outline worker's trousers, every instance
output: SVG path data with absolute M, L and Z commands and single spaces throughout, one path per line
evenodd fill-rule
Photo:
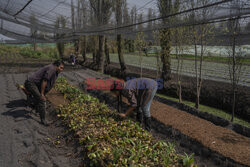
M 33 97 L 35 101 L 35 105 L 36 111 L 40 114 L 40 118 L 43 119 L 45 119 L 46 102 L 46 101 L 42 99 L 41 98 L 41 94 L 37 86 L 34 82 L 29 82 L 31 81 L 26 80 L 24 85 L 26 89 L 30 92 Z
M 157 91 L 157 85 L 153 90 L 151 95 L 150 98 L 150 99 L 147 104 L 144 104 L 146 105 L 142 107 L 144 117 L 149 118 L 147 117 L 151 117 L 150 110 L 151 104 L 155 95 Z

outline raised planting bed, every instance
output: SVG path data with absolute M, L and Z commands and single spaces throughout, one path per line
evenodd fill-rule
M 129 119 L 124 120 L 118 117 L 117 116 L 116 112 L 108 108 L 106 104 L 100 102 L 98 99 L 83 93 L 75 87 L 68 84 L 64 78 L 60 78 L 55 86 L 56 90 L 62 93 L 65 98 L 69 100 L 69 104 L 59 107 L 57 116 L 61 118 L 64 124 L 74 133 L 82 147 L 85 162 L 87 166 L 166 166 L 194 166 L 194 160 L 192 155 L 190 156 L 187 155 L 183 156 L 177 154 L 172 143 L 168 143 L 154 139 L 151 134 L 146 131 L 136 123 Z
M 204 157 L 213 161 L 212 165 L 229 167 L 227 166 L 241 167 L 246 166 L 248 160 L 246 159 L 242 161 L 245 158 L 241 158 L 236 161 L 234 155 L 230 155 L 226 147 L 225 143 L 233 143 L 238 146 L 238 141 L 241 136 L 233 136 L 236 134 L 230 134 L 230 130 L 225 129 L 223 128 L 219 128 L 220 132 L 224 134 L 222 136 L 213 136 L 213 138 L 209 139 L 206 137 L 210 137 L 211 134 L 207 135 L 203 135 L 203 130 L 197 132 L 200 134 L 196 133 L 198 127 L 191 127 L 186 123 L 191 121 L 200 123 L 199 125 L 195 123 L 192 125 L 197 125 L 203 127 L 204 125 L 209 127 L 207 128 L 209 129 L 217 127 L 206 121 L 193 116 L 182 111 L 177 111 L 177 108 L 173 111 L 176 117 L 181 117 L 181 123 L 177 119 L 167 118 L 170 120 L 166 120 L 163 113 L 156 118 L 154 117 L 157 112 L 153 111 L 156 108 L 160 108 L 164 106 L 166 107 L 165 103 L 170 104 L 170 102 L 162 101 L 164 103 L 155 102 L 154 101 L 151 107 L 152 119 L 152 126 L 155 131 L 166 136 L 171 136 L 171 138 L 177 141 L 181 147 L 187 148 L 193 152 L 197 155 Z M 106 103 L 113 108 L 117 106 L 117 101 L 115 97 L 109 96 L 111 95 L 100 90 L 94 89 L 89 89 L 87 92 L 96 97 L 102 102 Z M 223 145 L 218 147 L 221 148 L 216 149 L 209 144 L 212 139 L 212 145 L 218 142 Z M 124 100 L 122 105 L 124 109 L 128 108 L 127 100 Z M 167 117 L 171 116 L 173 117 L 174 115 L 168 113 Z M 182 124 L 186 124 L 187 128 L 183 127 L 182 128 Z M 213 140 L 217 138 L 221 138 L 217 141 Z M 242 140 L 242 146 L 246 141 Z M 242 153 L 243 150 L 236 150 Z M 175 106 L 175 103 L 170 105 Z M 219 129 L 214 129 L 215 132 Z M 242 149 L 240 145 L 238 148 Z M 81 87 L 85 87 L 83 84 Z M 156 100 L 160 100 L 157 98 L 156 96 Z M 183 118 L 185 117 L 191 117 L 189 118 Z M 167 108 L 162 108 L 163 110 Z M 161 120 L 158 118 L 163 118 Z M 244 156 L 243 154 L 239 156 Z M 214 133 L 215 135 L 218 133 Z M 171 111 L 165 111 L 170 112 Z
M 197 153 L 195 157 L 199 164 L 207 166 L 249 166 L 250 160 L 250 143 L 249 138 L 243 136 L 236 133 L 229 129 L 224 128 L 220 126 L 217 126 L 210 122 L 192 115 L 186 112 L 176 109 L 176 105 L 171 106 L 154 100 L 151 106 L 151 114 L 153 118 L 157 121 L 153 127 L 154 128 L 153 134 L 156 138 L 160 138 L 158 136 L 159 134 L 161 140 L 169 141 L 173 141 L 172 139 L 177 141 L 176 146 L 177 144 L 176 150 L 182 152 L 180 153 L 187 152 L 190 154 L 193 152 Z M 77 72 L 69 72 L 65 73 L 65 77 L 70 79 L 69 80 L 72 84 L 78 86 L 82 89 L 85 89 L 86 87 L 84 80 L 88 77 L 97 77 L 102 78 L 101 74 L 94 72 L 90 70 L 82 70 Z M 86 91 L 96 97 L 102 102 L 104 102 L 112 108 L 116 107 L 117 103 L 116 102 L 117 100 L 106 91 L 102 91 L 97 89 L 90 89 Z M 181 151 L 184 149 L 179 147 L 180 144 L 185 147 L 185 151 Z M 164 126 L 159 126 L 158 122 L 164 124 Z M 123 108 L 126 109 L 126 104 L 123 104 Z M 187 135 L 187 140 L 182 141 L 182 137 L 184 140 Z M 154 132 L 159 131 L 159 133 L 154 133 Z M 190 141 L 187 143 L 186 141 Z
M 196 108 L 192 107 L 189 106 L 182 103 L 176 102 L 175 101 L 160 97 L 161 96 L 156 96 L 155 100 L 168 105 L 174 106 L 179 109 L 183 111 L 185 111 L 193 115 L 197 116 L 201 118 L 209 121 L 219 126 L 225 127 L 234 131 L 237 133 L 238 133 L 247 137 L 250 137 L 250 128 L 246 127 L 236 123 L 232 123 L 229 121 L 221 117 L 211 114 L 210 113 L 198 110 Z

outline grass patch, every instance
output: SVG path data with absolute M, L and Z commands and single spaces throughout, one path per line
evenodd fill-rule
M 135 53 L 124 53 L 124 55 L 125 63 L 128 64 L 139 63 L 139 55 Z M 217 63 L 228 63 L 229 59 L 230 58 L 225 57 L 211 56 L 209 57 L 204 57 L 204 62 L 209 61 Z M 143 56 L 142 64 L 149 64 L 152 66 L 156 66 L 157 62 L 155 54 L 151 54 L 150 52 L 149 56 Z M 110 53 L 110 60 L 113 62 L 119 63 L 118 54 L 116 53 Z M 181 56 L 186 60 L 195 60 L 195 57 L 196 56 L 192 55 L 185 54 Z M 245 65 L 250 65 L 250 59 L 248 58 L 242 58 L 242 63 Z M 171 58 L 172 60 L 176 60 L 176 56 L 175 54 L 171 54 Z M 88 58 L 92 58 L 92 53 L 88 53 L 87 56 Z M 200 58 L 198 55 L 198 59 Z
M 23 58 L 28 59 L 26 58 L 37 59 L 57 59 L 59 58 L 59 54 L 57 53 L 57 49 L 54 47 L 45 46 L 41 47 L 38 47 L 36 51 L 34 51 L 32 47 L 26 46 L 5 45 L 4 45 L 0 45 L 0 57 L 4 58 L 5 57 L 9 59 L 13 57 L 16 58 Z
M 225 119 L 230 121 L 231 117 L 231 114 L 229 114 L 222 110 L 211 107 L 205 105 L 201 105 L 200 103 L 199 110 L 202 111 L 207 112 L 217 116 L 219 116 Z M 235 117 L 234 119 L 234 123 L 238 123 L 239 124 L 247 127 L 250 128 L 250 123 L 239 118 Z M 168 96 L 160 94 L 156 94 L 159 96 L 163 98 L 178 102 L 180 101 L 176 98 L 175 98 Z M 188 101 L 184 100 L 183 99 L 183 103 L 191 107 L 194 107 L 196 103 Z
M 209 61 L 223 63 L 228 63 L 229 59 L 228 57 L 224 57 L 212 56 L 207 56 L 203 57 L 204 61 Z M 195 60 L 195 56 L 193 55 L 183 54 L 185 55 L 182 55 L 183 58 L 191 60 Z M 243 57 L 242 59 L 242 63 L 250 65 L 250 60 L 249 58 L 245 58 Z M 176 58 L 176 56 L 177 55 L 173 54 L 172 53 L 171 58 Z M 197 57 L 199 61 L 200 57 L 200 56 Z

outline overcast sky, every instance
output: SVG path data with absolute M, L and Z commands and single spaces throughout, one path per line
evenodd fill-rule
M 156 9 L 158 7 L 156 6 L 157 0 L 136 0 L 138 1 L 132 0 L 127 0 L 128 6 L 129 7 L 131 8 L 132 7 L 135 5 L 136 5 L 137 9 L 142 8 L 138 11 L 143 12 L 141 11 L 147 12 L 148 10 L 148 8 Z
M 145 14 L 146 14 L 149 8 L 155 9 L 157 8 L 156 4 L 157 0 L 127 0 L 128 6 L 130 10 L 135 4 L 136 6 L 136 7 L 138 11 L 136 12 L 141 13 L 143 12 Z M 0 36 L 0 40 L 2 39 L 6 40 L 11 39 L 4 36 L 1 33 Z

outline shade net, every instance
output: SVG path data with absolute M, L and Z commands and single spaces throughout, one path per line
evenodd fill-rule
M 239 24 L 237 31 L 237 35 L 239 44 L 249 44 L 250 3 L 246 0 L 204 0 L 200 1 L 194 0 L 180 0 L 178 9 L 163 14 L 158 10 L 158 0 L 148 1 L 155 7 L 151 14 L 146 10 L 132 9 L 130 4 L 123 5 L 121 9 L 122 16 L 119 22 L 117 22 L 114 8 L 111 5 L 107 8 L 96 11 L 88 0 L 0 0 L 0 33 L 8 37 L 16 39 L 16 43 L 21 42 L 31 43 L 35 41 L 40 43 L 45 42 L 47 43 L 63 41 L 71 41 L 79 38 L 84 35 L 104 35 L 114 39 L 117 34 L 122 34 L 124 38 L 131 39 L 135 39 L 138 32 L 143 32 L 146 40 L 155 41 L 153 33 L 168 27 L 173 30 L 184 27 L 198 28 L 202 25 L 210 26 L 213 32 L 209 33 L 210 40 L 209 44 L 224 44 L 231 35 L 222 30 L 228 27 L 228 22 L 236 20 Z M 58 22 L 60 19 L 65 23 Z M 188 31 L 186 35 L 192 32 Z M 100 5 L 105 6 L 105 3 Z M 6 42 L 11 42 L 7 40 Z
M 1 0 L 0 2 L 0 33 L 15 40 L 1 40 L 2 43 L 20 44 L 27 43 L 47 43 L 70 42 L 80 39 L 82 36 L 103 35 L 110 40 L 115 39 L 118 34 L 122 34 L 122 38 L 128 40 L 145 40 L 147 44 L 153 46 L 148 50 L 149 56 L 152 52 L 155 58 L 160 51 L 160 33 L 164 30 L 170 30 L 171 36 L 169 39 L 171 43 L 171 54 L 201 55 L 208 56 L 231 57 L 234 51 L 238 57 L 250 58 L 250 0 L 162 0 L 162 2 L 172 2 L 167 4 L 173 7 L 169 10 L 170 6 L 165 7 L 160 4 L 160 0 L 150 0 L 146 1 L 142 0 L 139 7 L 133 6 L 129 0 L 122 0 L 122 4 L 119 9 L 116 3 L 119 1 L 105 0 Z M 230 76 L 228 72 L 228 65 L 221 63 L 220 65 L 215 63 L 212 64 L 211 63 L 203 63 L 203 78 L 230 82 Z M 157 77 L 161 70 L 161 62 L 154 58 L 144 57 L 141 63 L 138 56 L 128 57 L 125 58 L 126 64 L 156 70 Z M 248 65 L 242 65 L 239 84 L 249 86 L 250 82 L 249 78 L 250 74 Z M 196 72 L 194 66 L 194 61 L 184 61 L 182 74 L 186 75 L 195 76 Z M 178 60 L 171 60 L 171 71 L 177 74 L 179 66 Z M 114 62 L 119 62 L 118 57 L 114 57 L 110 60 Z

